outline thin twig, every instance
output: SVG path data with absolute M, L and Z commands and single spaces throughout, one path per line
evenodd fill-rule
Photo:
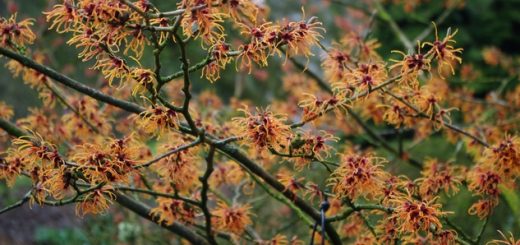
M 182 108 L 182 112 L 190 128 L 194 134 L 198 134 L 198 129 L 190 114 L 189 109 L 190 101 L 192 97 L 190 90 L 191 83 L 190 82 L 189 67 L 189 63 L 186 51 L 185 43 L 183 42 L 181 38 L 178 34 L 174 33 L 174 35 L 177 41 L 181 55 L 180 59 L 182 64 L 181 65 L 181 69 L 183 70 L 184 80 L 184 85 L 182 89 L 184 95 L 184 100 Z
M 435 122 L 441 123 L 444 126 L 452 130 L 468 137 L 472 139 L 476 142 L 488 148 L 491 146 L 483 140 L 476 136 L 471 134 L 472 133 L 467 132 L 460 128 L 447 122 L 441 121 L 439 121 L 443 119 L 435 119 L 425 114 L 413 105 L 411 104 L 403 98 L 387 90 L 383 91 L 385 93 L 396 99 L 404 104 L 411 109 L 416 113 L 418 117 L 426 118 L 431 120 Z
M 489 221 L 491 216 L 491 215 L 492 214 L 488 215 L 485 219 L 484 223 L 483 223 L 479 232 L 477 236 L 474 241 L 475 244 L 479 244 L 482 238 L 482 236 Z
M 0 214 L 2 214 L 9 211 L 19 207 L 26 203 L 28 201 L 29 201 L 31 194 L 32 191 L 30 191 L 26 193 L 23 198 L 16 202 L 6 207 L 1 210 L 0 209 Z
M 194 206 L 200 206 L 200 203 L 194 200 L 180 196 L 178 193 L 172 194 L 157 192 L 152 190 L 135 188 L 126 186 L 119 185 L 115 187 L 117 190 L 141 193 L 157 197 L 164 197 L 179 200 Z
M 83 121 L 84 121 L 87 126 L 96 133 L 100 135 L 100 132 L 97 127 L 96 127 L 83 115 L 72 105 L 68 102 L 64 94 L 57 88 L 48 82 L 44 82 L 44 84 L 61 102 L 74 113 Z
M 135 166 L 134 165 L 134 169 L 138 169 L 142 168 L 147 167 L 169 156 L 182 151 L 186 150 L 195 146 L 201 143 L 203 141 L 199 138 L 196 139 L 196 140 L 188 144 L 181 146 L 175 148 L 167 152 L 162 154 L 151 160 L 145 163 Z

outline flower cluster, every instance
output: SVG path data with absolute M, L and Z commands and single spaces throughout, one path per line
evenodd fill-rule
M 129 176 L 134 172 L 134 168 L 141 159 L 143 155 L 141 150 L 144 149 L 142 145 L 131 137 L 120 139 L 109 139 L 102 143 L 105 144 L 93 144 L 87 143 L 77 146 L 74 153 L 71 158 L 78 166 L 77 168 L 82 171 L 90 183 L 98 184 L 99 183 L 111 183 L 113 182 L 126 183 L 130 180 Z
M 519 138 L 507 136 L 506 138 L 492 147 L 485 149 L 479 163 L 468 171 L 466 178 L 468 182 L 468 189 L 481 198 L 472 205 L 468 211 L 470 214 L 479 216 L 481 218 L 487 217 L 499 202 L 500 190 L 500 184 L 511 187 L 515 185 L 515 181 L 520 175 L 518 168 L 520 145 Z
M 161 106 L 155 106 L 141 113 L 137 119 L 136 117 L 136 122 L 139 128 L 143 130 L 145 133 L 154 135 L 159 136 L 178 127 L 179 123 L 178 114 L 177 112 L 171 109 Z
M 261 24 L 257 24 L 253 26 L 241 25 L 242 29 L 241 33 L 249 38 L 249 43 L 243 44 L 240 49 L 241 51 L 237 59 L 240 60 L 240 67 L 251 71 L 253 62 L 261 66 L 267 66 L 267 57 L 270 55 L 281 54 L 281 48 L 285 46 L 285 57 L 300 55 L 307 57 L 312 55 L 311 47 L 315 46 L 319 44 L 319 39 L 323 36 L 319 33 L 325 30 L 321 27 L 321 23 L 312 18 L 308 21 L 304 19 L 296 22 L 288 21 L 278 24 L 267 22 Z
M 199 169 L 195 162 L 196 156 L 196 148 L 190 148 L 176 153 L 162 159 L 153 167 L 155 170 L 164 181 L 168 181 L 176 190 L 182 193 L 190 191 L 194 187 L 198 180 Z M 182 145 L 178 145 L 176 146 L 164 147 L 166 152 L 176 149 Z
M 463 170 L 459 167 L 450 165 L 446 163 L 441 163 L 435 159 L 431 159 L 425 162 L 424 170 L 421 173 L 422 177 L 416 180 L 419 186 L 419 195 L 424 198 L 433 198 L 438 195 L 441 190 L 449 194 L 450 192 L 454 193 L 458 192 L 460 186 L 463 180 Z
M 442 204 L 435 203 L 437 199 L 433 199 L 429 201 L 423 201 L 414 199 L 411 194 L 408 193 L 396 198 L 392 201 L 395 206 L 393 214 L 389 217 L 390 219 L 394 218 L 397 222 L 397 229 L 400 233 L 415 234 L 420 231 L 429 232 L 431 228 L 439 230 L 443 228 L 440 218 L 449 213 L 441 211 Z
M 196 212 L 193 208 L 183 201 L 165 197 L 158 197 L 156 201 L 158 205 L 151 210 L 150 214 L 156 218 L 156 222 L 161 223 L 168 225 L 172 224 L 176 221 L 180 221 L 184 223 L 192 223 L 194 218 L 195 218 Z M 159 182 L 153 186 L 153 189 L 162 193 L 171 193 L 175 190 L 170 184 L 164 183 Z
M 358 197 L 364 197 L 370 199 L 376 199 L 381 196 L 385 180 L 388 178 L 388 174 L 382 168 L 385 160 L 374 156 L 368 155 L 346 154 L 341 157 L 341 165 L 332 173 L 331 177 L 328 181 L 331 186 L 333 191 L 338 198 L 348 198 L 355 201 Z
M 260 149 L 269 148 L 282 148 L 287 147 L 289 140 L 291 137 L 291 130 L 284 122 L 287 118 L 283 115 L 274 113 L 268 108 L 264 110 L 257 109 L 255 114 L 251 113 L 247 109 L 241 109 L 241 112 L 245 114 L 245 117 L 237 117 L 233 119 L 233 121 L 238 129 L 246 129 L 241 135 L 247 139 L 252 145 Z
M 10 47 L 15 49 L 22 48 L 29 44 L 33 43 L 36 37 L 36 36 L 31 29 L 31 27 L 34 23 L 34 19 L 25 19 L 21 21 L 17 22 L 17 15 L 15 14 L 8 19 L 0 17 L 0 42 L 1 46 L 6 47 Z
M 97 214 L 106 210 L 115 198 L 112 187 L 107 183 L 124 182 L 129 180 L 123 176 L 128 176 L 134 163 L 135 152 L 139 147 L 132 148 L 128 146 L 130 139 L 124 139 L 107 142 L 107 149 L 100 149 L 101 147 L 88 144 L 78 147 L 78 152 L 71 157 L 74 162 L 67 162 L 60 154 L 56 146 L 46 141 L 38 134 L 13 140 L 13 148 L 9 149 L 6 156 L 2 159 L 0 176 L 12 185 L 16 177 L 24 172 L 30 176 L 34 185 L 31 195 L 31 200 L 40 204 L 52 203 L 53 199 L 62 202 L 74 188 L 76 194 L 75 201 L 82 192 L 76 184 L 76 171 L 82 171 L 91 191 L 86 192 L 76 206 L 76 210 L 79 215 L 90 213 Z
M 301 170 L 304 166 L 308 166 L 309 163 L 313 160 L 320 161 L 327 158 L 331 156 L 332 147 L 331 144 L 338 141 L 338 138 L 327 132 L 322 131 L 315 135 L 308 132 L 304 132 L 303 134 L 297 134 L 295 138 L 291 140 L 289 147 L 289 155 L 294 157 L 290 159 L 294 161 L 296 169 Z
M 220 230 L 233 233 L 237 235 L 240 235 L 244 232 L 248 225 L 252 224 L 251 215 L 250 211 L 251 207 L 250 205 L 239 205 L 237 204 L 230 206 L 224 202 L 219 202 L 217 208 L 211 213 L 215 217 L 213 221 L 211 221 L 215 223 L 217 229 Z

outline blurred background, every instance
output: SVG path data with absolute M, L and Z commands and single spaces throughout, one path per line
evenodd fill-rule
M 258 4 L 268 6 L 271 21 L 287 18 L 295 20 L 301 18 L 303 4 L 307 16 L 317 16 L 327 30 L 323 43 L 329 47 L 333 41 L 339 41 L 344 34 L 353 31 L 363 33 L 370 29 L 370 38 L 377 38 L 382 45 L 377 52 L 387 60 L 396 56 L 391 54 L 392 50 L 407 50 L 389 26 L 385 14 L 390 15 L 395 23 L 412 41 L 427 34 L 425 40 L 434 40 L 431 21 L 436 21 L 443 37 L 447 28 L 458 29 L 457 46 L 463 48 L 463 65 L 458 69 L 458 74 L 450 79 L 450 86 L 464 86 L 474 93 L 476 97 L 485 98 L 489 92 L 498 88 L 507 80 L 505 90 L 510 90 L 518 84 L 519 59 L 520 47 L 520 0 L 482 0 L 448 1 L 419 0 L 383 1 L 384 12 L 373 13 L 374 8 L 370 1 L 336 0 L 258 0 Z M 135 215 L 123 213 L 116 208 L 108 214 L 100 216 L 76 217 L 73 206 L 56 208 L 35 206 L 31 209 L 27 206 L 0 215 L 0 244 L 163 244 L 176 243 L 176 240 L 160 239 L 171 235 L 138 219 Z M 100 75 L 88 69 L 93 63 L 83 63 L 77 57 L 77 51 L 66 44 L 67 36 L 49 31 L 42 12 L 50 9 L 53 4 L 61 1 L 43 0 L 0 0 L 0 16 L 7 17 L 14 12 L 18 12 L 18 18 L 35 18 L 37 24 L 33 27 L 39 39 L 32 49 L 45 53 L 50 66 L 83 82 L 98 87 L 104 83 Z M 256 105 L 267 105 L 275 99 L 284 99 L 284 92 L 280 87 L 283 71 L 278 64 L 284 63 L 283 57 L 269 60 L 271 66 L 255 69 L 252 74 L 237 72 L 232 63 L 221 75 L 221 79 L 213 85 L 201 78 L 199 73 L 193 76 L 194 91 L 213 90 L 227 103 L 233 97 L 246 98 Z M 40 106 L 36 91 L 32 90 L 19 79 L 14 79 L 4 67 L 6 59 L 0 59 L 0 99 L 15 108 L 15 119 L 28 115 L 28 108 Z M 448 204 L 446 208 L 456 212 L 451 220 L 458 220 L 463 230 L 472 233 L 480 223 L 476 217 L 466 215 L 471 202 L 471 194 L 462 191 L 456 204 Z M 428 155 L 442 159 L 456 151 L 456 147 L 437 135 L 424 142 L 412 152 L 418 159 Z M 496 227 L 503 226 L 508 230 L 519 232 L 519 221 L 515 219 L 509 206 L 502 201 L 484 234 L 484 241 L 489 237 L 496 237 Z M 19 199 L 30 184 L 19 180 L 14 189 L 7 189 L 4 183 L 0 183 L 0 207 L 5 206 Z M 178 70 L 178 50 L 168 46 L 163 57 L 164 74 Z M 321 50 L 316 49 L 309 62 L 308 68 L 321 75 L 320 66 Z M 174 10 L 176 1 L 151 0 L 160 10 Z M 191 44 L 190 53 L 196 60 L 205 56 L 198 43 Z M 145 55 L 143 65 L 152 65 L 152 57 Z M 462 155 L 458 158 L 462 162 L 469 161 L 469 157 Z M 403 169 L 413 176 L 417 176 L 418 171 Z M 229 41 L 236 37 L 238 33 L 229 33 Z

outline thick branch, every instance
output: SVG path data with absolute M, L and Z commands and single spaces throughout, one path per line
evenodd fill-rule
M 150 208 L 144 204 L 132 199 L 125 195 L 121 193 L 117 193 L 116 197 L 116 201 L 121 205 L 130 210 L 134 212 L 140 216 L 153 222 L 153 216 L 150 215 Z M 163 223 L 159 223 L 160 226 L 171 231 L 176 234 L 184 238 L 193 244 L 208 245 L 207 241 L 202 237 L 189 229 L 183 225 L 176 222 L 172 223 L 174 224 L 167 225 Z
M 26 135 L 26 132 L 23 130 L 19 128 L 14 124 L 2 118 L 0 118 L 0 127 L 10 135 L 16 137 L 20 137 Z
M 201 193 L 201 204 L 200 206 L 204 214 L 205 218 L 205 225 L 206 235 L 208 240 L 210 244 L 217 244 L 213 234 L 211 223 L 211 214 L 208 208 L 208 197 L 209 183 L 209 179 L 214 169 L 213 167 L 214 163 L 214 156 L 215 150 L 214 146 L 211 146 L 207 158 L 206 156 L 206 161 L 207 165 L 206 170 L 204 174 L 200 179 L 202 184 Z
M 141 113 L 145 109 L 136 104 L 127 101 L 121 100 L 105 94 L 97 90 L 83 84 L 65 75 L 58 72 L 53 69 L 38 63 L 34 61 L 29 58 L 14 52 L 5 48 L 0 47 L 0 54 L 10 58 L 19 62 L 25 66 L 33 69 L 51 78 L 56 81 L 77 91 L 87 95 L 98 100 L 117 107 L 130 112 L 135 113 Z

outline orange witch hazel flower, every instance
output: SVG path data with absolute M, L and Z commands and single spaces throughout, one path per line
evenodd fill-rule
M 194 218 L 195 214 L 194 210 L 187 205 L 187 204 L 182 201 L 169 198 L 162 197 L 158 197 L 157 200 L 158 206 L 152 209 L 150 215 L 156 217 L 156 223 L 163 223 L 167 225 L 171 225 L 176 221 L 182 221 L 188 223 L 192 222 L 192 218 Z
M 347 72 L 351 69 L 349 66 L 353 62 L 349 51 L 344 51 L 337 47 L 333 43 L 333 48 L 331 48 L 324 58 L 321 65 L 324 71 L 324 75 L 329 83 L 334 83 L 339 82 L 344 80 Z
M 246 117 L 239 117 L 233 118 L 233 123 L 236 125 L 237 129 L 244 130 L 243 136 L 253 145 L 261 149 L 268 147 L 272 147 L 277 148 L 286 146 L 287 142 L 291 135 L 290 127 L 282 123 L 286 120 L 286 116 L 282 114 L 279 114 L 272 112 L 269 107 L 264 110 L 257 108 L 255 114 L 252 113 L 246 108 L 239 110 L 244 113 Z
M 27 166 L 28 170 L 33 170 L 34 168 L 45 169 L 61 166 L 65 162 L 62 158 L 58 153 L 57 147 L 53 144 L 44 140 L 42 136 L 34 132 L 33 135 L 27 136 L 23 136 L 12 141 L 13 146 L 17 147 L 16 151 L 23 156 L 24 162 Z M 37 178 L 40 176 L 33 176 L 33 178 Z
M 176 153 L 162 159 L 155 165 L 154 164 L 153 168 L 162 178 L 162 179 L 170 181 L 172 185 L 179 191 L 182 192 L 187 191 L 193 188 L 197 182 L 198 173 L 200 168 L 195 164 L 196 156 L 194 148 L 190 148 Z M 166 149 L 171 150 L 175 149 L 181 145 L 174 147 L 165 147 Z
M 86 143 L 81 145 L 76 146 L 71 157 L 78 165 L 77 169 L 82 170 L 86 178 L 90 180 L 91 183 L 114 182 L 121 182 L 125 183 L 129 181 L 129 175 L 134 172 L 134 168 L 140 160 L 143 146 L 131 136 L 119 139 L 106 139 L 103 145 Z
M 293 192 L 304 189 L 306 187 L 301 183 L 304 181 L 304 177 L 301 177 L 297 178 L 289 171 L 285 169 L 282 169 L 276 176 L 282 185 L 284 185 L 285 189 L 290 191 Z
M 468 184 L 468 189 L 476 195 L 480 196 L 481 198 L 469 208 L 468 213 L 471 215 L 477 215 L 480 219 L 487 217 L 498 204 L 498 199 L 500 191 L 498 185 L 503 183 L 504 179 L 495 169 L 491 167 L 481 166 L 478 165 L 469 171 L 466 177 Z
M 187 36 L 196 38 L 201 37 L 204 42 L 208 44 L 213 44 L 225 38 L 224 27 L 221 25 L 226 14 L 219 12 L 218 8 L 212 6 L 212 0 L 183 0 L 177 5 L 182 8 L 186 8 L 186 15 L 182 19 L 180 24 L 183 29 L 183 33 Z M 201 8 L 200 5 L 207 5 Z
M 131 77 L 134 82 L 135 80 L 135 84 L 133 87 L 132 91 L 132 95 L 141 94 L 145 92 L 151 90 L 154 94 L 155 92 L 156 77 L 155 75 L 152 71 L 148 69 L 139 68 L 135 68 L 131 70 L 129 77 Z
M 454 193 L 458 192 L 459 188 L 458 187 L 463 181 L 462 173 L 463 175 L 461 167 L 448 165 L 447 163 L 441 163 L 435 159 L 430 159 L 425 162 L 424 170 L 420 172 L 423 177 L 416 180 L 419 184 L 419 193 L 421 197 L 425 197 L 432 198 L 436 196 L 440 190 L 444 190 L 447 194 L 450 190 Z
M 333 82 L 332 85 L 333 90 L 339 95 L 344 96 L 348 94 L 353 90 L 357 90 L 362 91 L 376 86 L 384 82 L 388 77 L 386 69 L 383 63 L 376 62 L 372 62 L 370 63 L 364 63 L 360 64 L 357 68 L 352 69 L 345 73 L 345 78 L 337 82 Z
M 42 174 L 44 180 L 42 184 L 47 189 L 49 193 L 54 199 L 59 200 L 64 198 L 71 185 L 72 179 L 73 181 L 72 171 L 69 170 L 63 165 L 58 168 L 49 169 Z
M 504 177 L 509 178 L 514 178 L 520 176 L 520 138 L 512 136 L 507 136 L 506 138 L 497 144 L 490 148 L 488 148 L 484 151 L 484 155 L 481 161 L 484 164 L 490 166 L 502 173 Z
M 286 236 L 285 235 L 277 234 L 277 235 L 273 237 L 273 238 L 269 240 L 257 241 L 258 244 L 263 245 L 285 245 L 289 244 L 289 243 Z
M 227 1 L 223 1 L 222 3 L 224 11 L 234 20 L 238 22 L 242 22 L 243 17 L 246 17 L 249 21 L 254 22 L 256 21 L 258 12 L 259 12 L 259 7 L 255 3 L 255 1 L 247 0 L 231 0 Z
M 64 134 L 68 137 L 74 139 L 82 140 L 88 139 L 94 136 L 92 126 L 95 126 L 97 130 L 102 133 L 108 133 L 111 129 L 111 125 L 107 118 L 107 116 L 104 111 L 99 109 L 100 107 L 96 100 L 89 97 L 84 97 L 82 98 L 75 98 L 71 101 L 71 105 L 75 107 L 80 115 L 76 113 L 72 112 L 63 115 L 61 119 L 63 126 Z M 88 120 L 88 124 L 84 122 Z
M 303 16 L 303 20 L 296 22 L 289 22 L 285 24 L 280 26 L 279 36 L 280 44 L 285 44 L 287 47 L 287 56 L 292 56 L 300 54 L 305 55 L 303 56 L 308 57 L 312 55 L 311 47 L 315 46 L 319 44 L 319 39 L 324 37 L 320 34 L 326 30 L 322 27 L 322 23 L 316 20 L 316 18 L 311 18 L 307 21 L 305 18 L 305 13 L 302 7 Z
M 139 128 L 143 130 L 145 133 L 154 135 L 159 136 L 176 128 L 177 128 L 179 121 L 177 113 L 173 110 L 162 106 L 155 106 L 143 112 L 136 118 L 136 122 Z
M 418 88 L 419 84 L 417 79 L 421 72 L 427 72 L 431 69 L 430 60 L 425 55 L 420 53 L 420 46 L 418 43 L 417 53 L 413 54 L 406 54 L 401 51 L 392 51 L 393 53 L 397 53 L 403 56 L 402 60 L 389 59 L 395 63 L 389 67 L 390 70 L 395 69 L 399 69 L 400 75 L 399 81 L 413 88 Z
M 319 132 L 307 132 L 297 133 L 295 137 L 291 139 L 291 142 L 288 150 L 290 155 L 291 154 L 294 156 L 299 156 L 288 159 L 289 161 L 294 162 L 296 170 L 301 171 L 306 166 L 311 166 L 309 165 L 314 159 L 321 160 L 330 157 L 333 150 L 333 148 L 330 144 L 333 142 L 337 142 L 339 139 L 331 134 L 324 131 Z
M 502 231 L 498 231 L 502 237 L 504 239 L 500 240 L 493 240 L 487 243 L 487 245 L 520 245 L 520 240 L 516 240 L 511 232 L 509 232 L 509 236 L 505 235 Z
M 370 199 L 375 199 L 383 195 L 384 181 L 390 176 L 382 168 L 382 164 L 386 162 L 384 159 L 368 155 L 347 154 L 341 156 L 341 163 L 339 167 L 335 169 L 328 181 L 330 186 L 332 186 L 332 190 L 338 198 L 348 198 L 354 200 L 361 196 Z
M 170 225 L 177 221 L 185 223 L 192 223 L 196 215 L 195 209 L 183 201 L 170 198 L 166 197 L 157 197 L 156 200 L 157 206 L 151 210 L 150 215 L 154 217 L 156 222 L 162 224 Z M 164 193 L 174 193 L 175 191 L 174 187 L 168 183 L 160 180 L 155 184 L 153 186 L 153 190 Z
M 214 217 L 213 223 L 215 221 L 216 228 L 219 230 L 225 231 L 233 233 L 237 235 L 241 235 L 245 230 L 248 225 L 252 224 L 250 210 L 251 206 L 247 204 L 241 206 L 237 204 L 230 206 L 224 202 L 217 202 L 217 207 L 212 213 Z
M 16 22 L 17 14 L 13 14 L 8 20 L 0 16 L 0 43 L 2 47 L 24 46 L 28 44 L 32 44 L 35 40 L 36 36 L 30 28 L 33 24 L 34 20 L 32 19 L 26 19 L 19 22 Z
M 0 118 L 6 119 L 7 120 L 11 119 L 11 118 L 14 114 L 13 108 L 5 103 L 6 102 L 0 101 Z
M 356 87 L 365 88 L 370 88 L 379 85 L 387 79 L 387 73 L 386 69 L 383 64 L 379 63 L 366 63 L 360 65 L 351 73 L 347 73 L 347 80 L 353 82 L 352 86 Z
M 56 4 L 51 11 L 45 13 L 47 22 L 53 21 L 49 29 L 55 29 L 59 33 L 67 32 L 73 30 L 75 25 L 77 25 L 79 20 L 79 16 L 78 11 L 74 4 L 73 0 L 64 0 L 62 4 Z
M 472 205 L 468 210 L 468 214 L 477 216 L 481 219 L 483 219 L 489 216 L 494 208 L 498 205 L 498 199 L 494 198 L 485 198 L 479 200 Z
M 123 82 L 130 74 L 130 69 L 128 66 L 126 61 L 122 58 L 118 57 L 114 55 L 108 55 L 98 58 L 93 69 L 101 70 L 102 73 L 108 81 L 111 86 L 114 80 L 115 79 L 119 79 Z
M 462 63 L 462 59 L 458 55 L 462 52 L 463 48 L 454 48 L 451 44 L 457 42 L 453 39 L 457 32 L 457 29 L 453 34 L 449 28 L 447 34 L 443 40 L 439 40 L 437 26 L 433 23 L 435 29 L 435 33 L 436 39 L 433 43 L 431 42 L 426 42 L 422 43 L 422 47 L 429 46 L 431 47 L 434 53 L 436 59 L 438 63 L 438 70 L 439 74 L 442 74 L 441 71 L 444 67 L 449 67 L 452 73 L 455 74 L 454 68 L 452 64 L 454 62 Z
M 202 69 L 202 73 L 201 77 L 205 77 L 207 79 L 211 82 L 214 82 L 220 78 L 220 70 L 225 68 L 226 65 L 231 62 L 232 58 L 228 54 L 230 47 L 227 43 L 222 42 L 214 45 L 211 49 L 211 55 L 210 59 L 206 65 Z
M 304 97 L 298 104 L 303 110 L 304 115 L 303 116 L 304 120 L 308 120 L 316 117 L 324 113 L 328 110 L 332 108 L 340 108 L 343 102 L 342 102 L 335 96 L 318 97 L 312 94 L 305 93 L 301 96 Z
M 5 180 L 10 188 L 14 185 L 16 179 L 22 172 L 26 167 L 24 156 L 21 152 L 16 150 L 10 149 L 5 155 L 0 157 L 0 179 Z
M 390 218 L 396 218 L 398 225 L 398 229 L 400 232 L 413 234 L 420 231 L 430 232 L 433 226 L 437 229 L 442 229 L 442 225 L 439 218 L 450 213 L 441 211 L 442 204 L 435 203 L 437 198 L 432 199 L 428 201 L 415 200 L 410 193 L 397 195 L 390 201 L 395 206 L 394 211 Z
M 109 185 L 106 185 L 90 192 L 83 197 L 83 201 L 76 205 L 76 214 L 82 216 L 86 214 L 99 214 L 105 212 L 110 206 L 110 205 L 116 197 L 113 191 L 113 187 Z
M 467 177 L 468 185 L 468 189 L 476 194 L 481 195 L 485 195 L 494 197 L 498 197 L 499 193 L 498 185 L 502 183 L 503 179 L 500 174 L 493 169 L 489 168 L 485 168 L 480 166 L 477 166 L 469 171 Z

